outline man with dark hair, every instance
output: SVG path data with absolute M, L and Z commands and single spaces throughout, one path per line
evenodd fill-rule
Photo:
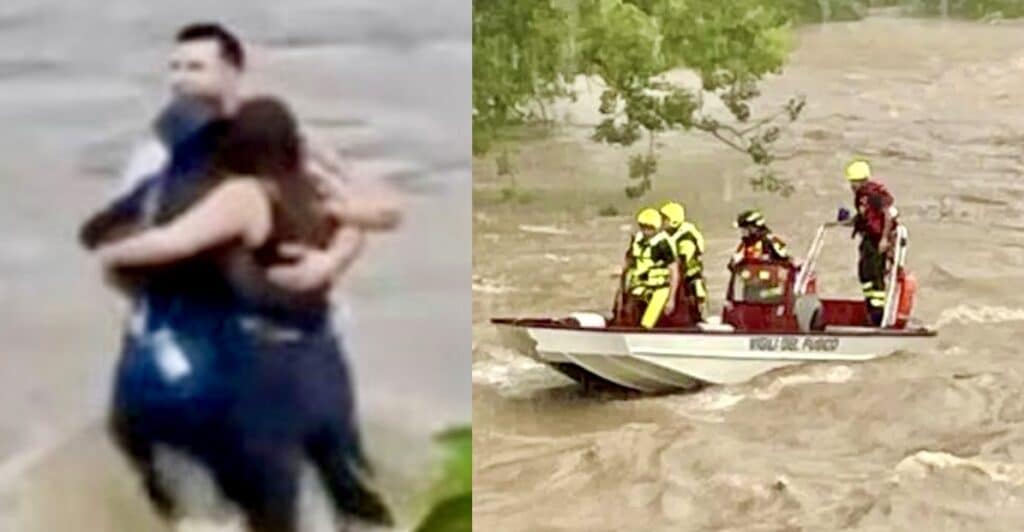
M 220 52 L 224 60 L 240 71 L 245 70 L 245 54 L 242 46 L 238 38 L 219 24 L 211 23 L 197 23 L 186 26 L 179 31 L 176 38 L 176 42 L 181 43 L 205 40 L 216 40 L 220 47 Z
M 169 79 L 172 95 L 200 98 L 213 107 L 220 116 L 230 117 L 239 106 L 246 54 L 238 38 L 219 25 L 203 23 L 186 26 L 178 32 L 169 63 Z M 303 131 L 304 151 L 304 169 L 323 194 L 329 208 L 343 215 L 350 222 L 370 230 L 389 230 L 396 226 L 400 218 L 400 208 L 394 193 L 379 185 L 372 187 L 352 183 L 350 169 L 330 148 L 319 142 L 307 131 Z M 288 250 L 296 259 L 295 263 L 271 271 L 271 279 L 296 291 L 327 287 L 331 283 L 336 260 L 329 251 L 321 252 L 299 246 L 289 246 Z M 120 195 L 129 192 L 150 176 L 160 171 L 168 162 L 167 146 L 157 139 L 150 139 L 139 146 L 122 174 Z

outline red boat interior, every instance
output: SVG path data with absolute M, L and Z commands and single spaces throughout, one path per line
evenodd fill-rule
M 733 272 L 726 296 L 726 304 L 722 313 L 722 322 L 731 325 L 738 331 L 821 331 L 830 326 L 862 327 L 870 325 L 864 300 L 817 299 L 815 278 L 812 274 L 803 297 L 808 299 L 806 325 L 802 328 L 797 316 L 800 311 L 794 292 L 799 269 L 786 264 L 753 261 L 739 264 Z
M 733 269 L 721 318 L 722 323 L 730 325 L 737 332 L 772 332 L 793 333 L 825 331 L 826 327 L 847 327 L 866 328 L 870 325 L 864 300 L 819 299 L 816 294 L 816 285 L 814 275 L 809 278 L 804 293 L 796 297 L 796 285 L 799 269 L 783 263 L 748 261 L 739 264 Z M 678 291 L 675 311 L 663 317 L 655 328 L 663 330 L 696 329 L 697 323 L 696 303 L 691 294 L 681 287 Z M 637 329 L 640 309 L 621 297 L 616 303 L 612 318 L 608 322 L 608 328 L 614 330 Z M 911 275 L 899 275 L 901 287 L 896 324 L 888 330 L 905 330 L 911 309 L 915 285 Z M 496 323 L 511 323 L 533 326 L 580 327 L 573 319 L 559 320 L 532 319 L 528 320 L 492 320 Z

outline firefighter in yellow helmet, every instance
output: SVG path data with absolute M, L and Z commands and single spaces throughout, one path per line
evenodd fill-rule
M 858 275 L 861 283 L 868 315 L 872 325 L 880 325 L 883 317 L 886 298 L 886 269 L 891 254 L 899 219 L 893 196 L 881 182 L 873 178 L 869 163 L 864 160 L 854 160 L 845 167 L 846 178 L 853 192 L 856 212 L 852 218 L 843 209 L 836 224 L 853 226 L 855 235 L 862 235 L 859 250 Z
M 694 224 L 686 220 L 685 209 L 681 204 L 674 202 L 668 202 L 661 206 L 659 211 L 663 218 L 663 231 L 667 234 L 678 262 L 688 293 L 692 297 L 693 305 L 689 311 L 694 322 L 703 320 L 707 303 L 707 291 L 703 273 L 703 256 L 705 248 L 704 237 Z
M 627 257 L 625 283 L 626 298 L 639 309 L 643 309 L 639 324 L 645 328 L 653 328 L 662 316 L 674 312 L 676 294 L 680 281 L 679 269 L 668 235 L 661 231 L 662 217 L 657 210 L 648 208 L 640 211 L 636 219 L 639 230 L 633 237 Z

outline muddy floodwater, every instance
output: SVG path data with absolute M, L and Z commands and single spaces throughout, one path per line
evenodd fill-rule
M 894 194 L 910 236 L 908 265 L 920 280 L 916 317 L 941 329 L 929 348 L 862 364 L 813 364 L 776 371 L 747 383 L 655 397 L 616 394 L 585 395 L 571 381 L 502 345 L 488 319 L 500 316 L 541 316 L 610 308 L 619 265 L 631 230 L 631 213 L 642 204 L 623 198 L 628 151 L 586 141 L 596 105 L 567 107 L 571 124 L 556 135 L 517 146 L 517 186 L 532 199 L 501 201 L 506 179 L 497 177 L 492 159 L 474 161 L 474 319 L 473 374 L 475 469 L 475 525 L 481 530 L 521 531 L 836 530 L 1019 530 L 1024 518 L 1024 355 L 1020 342 L 1024 306 L 1024 90 L 1024 26 L 878 17 L 856 22 L 799 29 L 797 48 L 783 74 L 764 83 L 763 110 L 799 92 L 808 95 L 806 112 L 780 139 L 778 169 L 798 187 L 792 198 L 780 199 L 753 192 L 744 182 L 745 159 L 720 144 L 699 135 L 663 135 L 660 168 L 649 201 L 680 200 L 707 237 L 706 270 L 713 311 L 720 311 L 728 259 L 738 238 L 729 224 L 739 210 L 758 206 L 797 255 L 807 250 L 818 224 L 852 201 L 841 170 L 850 156 L 864 155 Z M 840 231 L 828 241 L 819 265 L 819 292 L 857 298 L 856 243 Z M 623 215 L 600 215 L 611 204 Z

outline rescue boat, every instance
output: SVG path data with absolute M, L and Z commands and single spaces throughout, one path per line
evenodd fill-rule
M 905 268 L 907 228 L 899 226 L 888 273 L 886 305 L 880 326 L 871 326 L 863 300 L 829 299 L 817 296 L 815 268 L 831 223 L 820 227 L 801 266 L 757 261 L 740 262 L 732 271 L 721 316 L 684 326 L 660 326 L 650 329 L 621 325 L 601 313 L 577 312 L 563 318 L 495 318 L 490 321 L 498 327 L 503 343 L 585 384 L 604 383 L 650 393 L 687 389 L 706 384 L 742 383 L 754 377 L 787 366 L 818 362 L 864 362 L 902 351 L 916 351 L 935 337 L 938 332 L 910 318 L 917 282 Z

